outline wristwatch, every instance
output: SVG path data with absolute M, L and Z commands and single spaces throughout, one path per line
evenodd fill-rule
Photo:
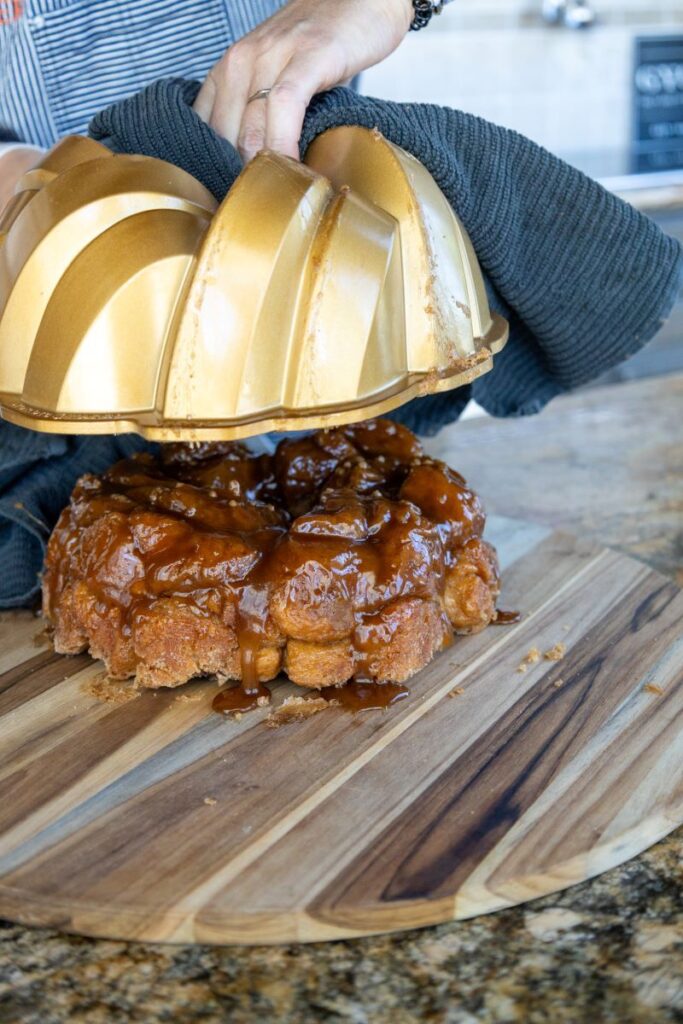
M 433 15 L 440 14 L 447 0 L 413 0 L 413 5 L 415 13 L 410 29 L 414 31 L 418 31 L 428 25 Z

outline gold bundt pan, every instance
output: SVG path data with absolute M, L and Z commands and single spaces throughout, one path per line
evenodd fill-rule
M 425 167 L 377 133 L 346 126 L 325 132 L 309 149 L 305 165 L 265 151 L 246 167 L 220 207 L 198 181 L 177 167 L 152 158 L 116 155 L 92 140 L 74 136 L 59 143 L 37 168 L 24 175 L 0 222 L 0 409 L 9 421 L 47 432 L 102 433 L 135 431 L 156 440 L 237 439 L 272 429 L 285 430 L 341 424 L 388 411 L 417 396 L 454 388 L 486 372 L 507 338 L 507 323 L 489 310 L 480 270 L 467 234 Z

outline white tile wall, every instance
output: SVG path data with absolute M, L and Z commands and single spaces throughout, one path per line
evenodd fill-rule
M 462 27 L 513 27 L 522 24 L 528 26 L 538 21 L 542 0 L 454 0 L 448 6 L 440 20 L 433 22 L 430 31 L 445 29 L 455 24 Z M 672 21 L 681 21 L 683 17 L 680 0 L 588 0 L 602 24 L 622 24 L 630 22 L 657 24 Z
M 426 31 L 411 34 L 395 54 L 363 76 L 362 88 L 365 93 L 395 100 L 437 102 L 464 109 L 516 129 L 562 155 L 596 149 L 621 149 L 628 145 L 631 122 L 630 83 L 635 34 L 683 33 L 683 3 L 679 0 L 648 3 L 644 0 L 591 0 L 599 19 L 594 28 L 580 32 L 543 25 L 540 18 L 540 0 L 454 0 Z

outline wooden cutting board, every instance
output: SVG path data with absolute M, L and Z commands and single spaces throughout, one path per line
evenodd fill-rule
M 147 693 L 120 706 L 99 702 L 87 689 L 102 669 L 87 657 L 64 658 L 34 644 L 41 624 L 26 614 L 4 615 L 0 625 L 0 914 L 27 923 L 51 925 L 90 935 L 155 940 L 250 943 L 329 939 L 425 925 L 480 914 L 565 888 L 616 865 L 652 844 L 683 820 L 683 594 L 675 585 L 630 558 L 568 537 L 500 520 L 492 524 L 505 568 L 503 607 L 523 610 L 523 622 L 459 640 L 411 682 L 411 695 L 389 711 L 351 715 L 338 707 L 273 731 L 265 726 L 266 708 L 234 722 L 209 710 L 215 683 L 201 681 L 179 692 Z M 521 672 L 517 669 L 532 647 L 544 652 L 560 642 L 568 649 L 562 661 L 541 660 Z M 294 689 L 285 683 L 275 688 L 276 704 Z

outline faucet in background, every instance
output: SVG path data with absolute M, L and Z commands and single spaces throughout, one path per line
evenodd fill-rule
M 596 18 L 596 13 L 590 4 L 590 0 L 542 0 L 542 16 L 547 23 L 561 25 L 574 29 L 584 29 L 594 25 Z

